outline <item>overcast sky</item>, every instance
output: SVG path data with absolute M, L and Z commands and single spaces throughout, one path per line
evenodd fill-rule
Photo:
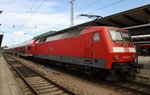
M 0 11 L 3 11 L 1 15 L 0 16 L 0 24 L 2 24 L 0 27 L 0 33 L 1 35 L 3 31 L 4 36 L 2 44 L 2 46 L 6 45 L 8 46 L 12 46 L 16 44 L 21 43 L 30 39 L 32 39 L 32 37 L 46 32 L 55 30 L 56 31 L 66 28 L 70 26 L 70 0 L 0 0 Z M 75 0 L 74 3 L 74 14 L 75 25 L 86 22 L 91 20 L 93 20 L 85 17 L 78 17 L 78 15 L 83 14 L 87 14 L 100 15 L 103 17 L 117 13 L 131 9 L 149 4 L 150 4 L 150 0 Z

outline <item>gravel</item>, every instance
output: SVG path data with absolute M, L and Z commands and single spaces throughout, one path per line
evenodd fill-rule
M 108 86 L 108 84 L 106 85 L 102 83 L 103 84 L 97 83 L 95 83 L 79 77 L 73 76 L 69 74 L 67 74 L 63 72 L 50 68 L 48 68 L 40 64 L 36 64 L 39 62 L 35 62 L 37 63 L 27 60 L 18 58 L 18 60 L 19 60 L 27 65 L 32 67 L 40 72 L 42 72 L 47 77 L 61 85 L 66 88 L 70 89 L 70 90 L 75 92 L 78 95 L 135 95 L 135 93 L 119 88 L 115 87 Z

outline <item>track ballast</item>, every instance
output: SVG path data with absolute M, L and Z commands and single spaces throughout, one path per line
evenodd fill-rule
M 47 78 L 43 75 L 31 68 L 23 64 L 7 54 L 3 54 L 4 57 L 7 62 L 11 64 L 11 65 L 14 69 L 20 76 L 30 89 L 34 94 L 35 95 L 74 95 L 76 94 L 63 87 L 51 80 Z

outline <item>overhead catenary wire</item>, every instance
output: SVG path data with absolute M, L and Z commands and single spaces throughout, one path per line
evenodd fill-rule
M 82 10 L 90 6 L 92 6 L 96 4 L 101 2 L 102 1 L 104 0 L 98 0 L 92 3 L 90 3 L 85 6 L 80 8 L 81 9 L 76 9 L 75 12 L 81 11 Z M 65 23 L 60 23 L 62 24 L 55 25 L 50 28 L 54 28 L 62 25 Z M 72 19 L 74 19 L 74 20 L 78 18 L 78 17 Z M 48 25 L 43 25 L 46 26 Z M 68 11 L 68 13 L 69 13 L 69 12 Z
M 106 8 L 117 4 L 122 2 L 125 0 L 121 0 L 116 2 L 103 7 L 99 8 L 87 13 L 87 14 L 94 13 L 95 12 Z M 28 16 L 28 18 L 23 25 L 24 28 L 24 26 L 30 19 L 37 11 L 44 3 L 46 0 L 43 0 L 41 4 L 35 9 L 37 10 L 34 10 L 31 14 L 29 18 Z M 91 6 L 98 3 L 99 2 L 103 0 L 98 0 L 94 2 L 83 7 L 74 11 L 77 11 L 75 12 L 80 11 L 86 8 L 87 7 Z M 64 24 L 66 21 L 62 23 L 51 27 L 51 29 L 53 29 L 59 26 L 65 25 Z M 73 19 L 75 19 L 79 18 L 77 17 L 75 18 Z M 45 24 L 44 26 L 46 26 Z M 34 5 L 34 4 L 33 3 L 33 5 Z M 32 9 L 32 6 L 31 7 Z M 68 11 L 68 13 L 69 13 L 69 12 Z M 68 23 L 68 25 L 69 25 L 69 24 Z M 48 26 L 48 28 L 49 28 L 49 27 Z
M 39 0 L 36 0 L 31 6 L 29 9 L 29 13 L 31 11 Z M 14 24 L 11 26 L 14 28 L 16 28 L 16 25 Z M 26 16 L 22 17 L 25 18 L 25 17 Z M 26 22 L 28 20 L 24 21 Z M 24 25 L 23 24 L 23 26 L 24 26 Z M 4 25 L 4 27 L 5 27 L 5 26 Z M 24 23 L 24 24 L 25 24 L 25 23 Z
M 90 14 L 95 12 L 106 8 L 117 4 L 122 2 L 126 0 L 121 0 L 116 2 L 115 2 L 103 7 L 97 9 L 90 12 L 86 13 L 86 15 L 90 15 Z M 80 15 L 75 18 L 76 20 Z
M 34 10 L 28 18 L 24 23 L 22 28 L 24 28 L 25 25 L 31 18 L 41 7 L 45 2 L 47 0 L 43 0 L 41 4 Z M 31 6 L 31 8 L 32 8 L 32 7 Z
M 115 5 L 124 1 L 126 0 L 120 0 L 118 1 L 105 6 L 94 10 L 87 13 L 85 14 L 90 14 L 101 10 L 111 6 Z M 53 27 L 50 28 L 55 28 L 64 24 L 64 23 L 60 24 L 59 24 Z M 73 19 L 76 19 L 78 18 L 78 16 L 75 18 Z M 97 3 L 96 1 L 95 3 Z M 93 4 L 93 3 L 92 2 L 92 4 Z M 84 8 L 84 7 L 83 6 L 83 8 Z M 82 8 L 81 7 L 81 9 L 82 9 Z M 80 10 L 79 9 L 79 11 L 80 11 Z
M 84 9 L 90 6 L 92 6 L 104 0 L 98 0 L 85 6 L 79 9 L 78 9 L 74 11 L 79 11 Z
M 34 2 L 30 8 L 30 10 L 32 10 L 39 0 L 38 0 Z
M 28 17 L 28 19 L 26 20 L 25 23 L 23 24 L 23 28 L 25 28 L 25 25 L 31 18 L 42 6 L 44 4 L 44 2 L 46 2 L 46 0 L 43 0 L 40 5 L 31 13 L 30 17 Z M 110 4 L 103 7 L 96 9 L 90 12 L 88 12 L 88 14 L 96 12 L 111 6 L 116 5 L 116 4 L 120 3 L 126 0 L 119 0 L 120 1 L 114 2 L 115 3 Z M 58 26 L 64 25 L 64 24 L 66 21 L 63 23 L 62 24 L 59 24 L 52 27 L 51 27 L 51 29 L 54 29 L 55 27 L 58 27 Z M 84 9 L 86 9 L 86 6 L 83 7 L 75 11 L 80 11 Z M 87 7 L 89 7 L 90 5 L 88 4 Z M 91 6 L 94 4 L 94 1 Z M 98 1 L 97 2 L 95 2 L 95 5 Z M 32 6 L 30 8 L 32 8 Z M 35 26 L 36 28 L 37 26 Z M 77 19 L 77 18 L 74 18 Z M 99 1 L 100 1 L 100 0 Z M 33 4 L 34 5 L 34 4 Z M 69 25 L 69 24 L 68 24 Z M 50 29 L 49 30 L 50 30 Z
M 93 13 L 106 8 L 117 4 L 122 2 L 126 0 L 120 0 L 118 1 L 113 3 L 103 7 L 99 8 L 87 13 L 88 14 Z
M 87 4 L 86 6 L 82 7 L 79 9 L 75 9 L 75 13 L 76 12 L 80 11 L 90 6 L 92 6 L 96 4 L 101 2 L 102 1 L 104 0 L 98 0 L 92 3 Z M 69 14 L 69 12 L 65 12 L 68 14 Z M 47 24 L 43 26 L 49 25 Z M 74 18 L 73 17 L 73 19 L 74 19 Z M 60 25 L 60 24 L 59 23 L 59 25 Z M 55 26 L 54 25 L 54 27 L 55 27 Z

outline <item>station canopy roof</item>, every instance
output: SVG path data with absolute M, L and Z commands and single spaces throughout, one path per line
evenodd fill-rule
M 146 24 L 150 22 L 150 4 L 145 6 L 144 6 L 130 10 L 116 14 L 106 17 L 103 18 L 98 20 L 97 22 L 96 20 L 96 23 L 102 25 L 100 24 L 104 25 L 108 25 L 112 26 L 121 27 L 121 28 L 134 26 L 139 25 Z
M 70 30 L 85 26 L 91 26 L 95 25 L 98 26 L 96 25 L 107 26 L 111 26 L 123 28 L 127 28 L 133 26 L 141 25 L 150 23 L 150 4 L 147 5 L 133 9 L 129 10 L 123 12 L 108 16 L 101 18 L 95 21 L 92 21 L 85 23 L 72 27 L 62 30 L 62 31 L 66 31 L 72 29 Z
M 135 44 L 150 44 L 150 34 L 148 35 L 144 35 L 136 36 L 132 36 L 132 38 Z

